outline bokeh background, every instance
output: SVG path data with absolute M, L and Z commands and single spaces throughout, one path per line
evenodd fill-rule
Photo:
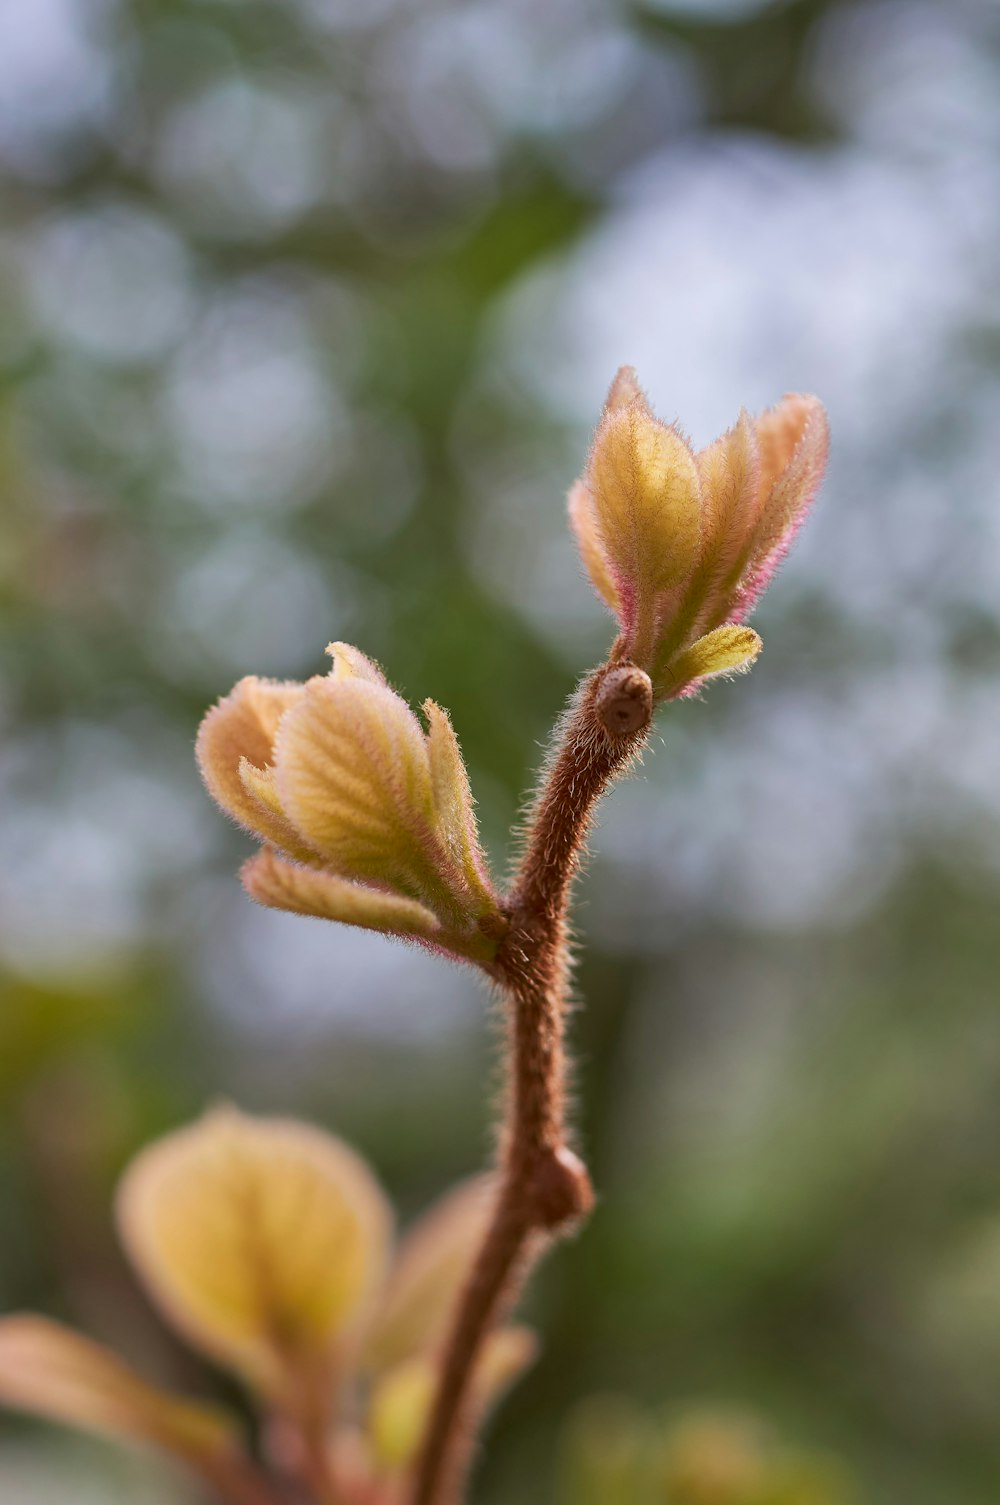
M 586 1396 L 611 1391 L 656 1414 L 710 1403 L 750 1408 L 790 1442 L 838 1458 L 873 1505 L 996 1505 L 1000 1470 L 1000 10 L 988 0 L 544 0 L 0 0 L 0 1308 L 31 1306 L 74 1320 L 173 1381 L 217 1384 L 166 1337 L 131 1283 L 114 1243 L 109 1205 L 117 1173 L 138 1145 L 219 1099 L 316 1118 L 361 1146 L 406 1215 L 485 1159 L 496 1078 L 494 1021 L 476 979 L 377 938 L 252 908 L 234 875 L 248 844 L 210 807 L 195 774 L 191 742 L 203 708 L 247 671 L 299 678 L 321 670 L 327 640 L 347 637 L 383 662 L 403 692 L 449 706 L 469 761 L 487 843 L 499 867 L 548 729 L 574 680 L 603 651 L 612 626 L 581 577 L 561 505 L 615 366 L 634 362 L 659 409 L 700 442 L 790 388 L 818 392 L 828 404 L 836 443 L 820 505 L 756 618 L 766 649 L 752 675 L 662 714 L 654 755 L 607 804 L 581 897 L 579 1129 L 602 1195 L 593 1224 L 545 1270 L 528 1304 L 546 1350 L 499 1417 L 476 1486 L 479 1505 L 556 1501 L 563 1421 Z M 0 1432 L 0 1498 L 40 1505 L 195 1501 L 187 1485 L 149 1461 L 6 1419 Z

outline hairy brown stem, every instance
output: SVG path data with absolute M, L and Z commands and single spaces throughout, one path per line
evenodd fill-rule
M 310 1505 L 342 1505 L 342 1495 L 334 1474 L 333 1460 L 328 1447 L 329 1416 L 333 1413 L 336 1376 L 332 1369 L 297 1374 L 283 1405 L 269 1417 L 265 1433 L 265 1456 L 297 1501 L 308 1501 Z
M 221 1505 L 287 1505 L 287 1501 L 274 1485 L 246 1459 L 232 1458 L 205 1466 L 204 1471 Z
M 317 1505 L 338 1505 L 338 1491 L 333 1481 L 325 1439 L 325 1431 L 320 1427 L 303 1431 L 303 1446 L 302 1479 L 313 1494 Z
M 509 927 L 490 971 L 505 995 L 509 1022 L 508 1094 L 500 1152 L 501 1184 L 495 1213 L 460 1301 L 445 1353 L 440 1384 L 416 1474 L 412 1505 L 458 1505 L 471 1451 L 471 1381 L 482 1345 L 498 1318 L 510 1307 L 544 1246 L 585 1216 L 593 1203 L 588 1171 L 566 1143 L 566 1058 L 564 1040 L 570 973 L 568 907 L 594 805 L 642 747 L 650 725 L 652 702 L 651 682 L 642 670 L 612 660 L 585 680 L 558 729 L 554 755 L 547 766 L 529 824 L 523 859 L 505 906 Z

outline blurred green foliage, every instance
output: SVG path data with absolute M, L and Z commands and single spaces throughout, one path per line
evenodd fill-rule
M 565 1428 L 559 1498 L 568 1505 L 847 1505 L 854 1494 L 842 1470 L 832 1461 L 783 1450 L 754 1417 L 735 1413 L 693 1411 L 680 1417 L 654 1419 L 621 1399 L 600 1396 L 582 1404 Z

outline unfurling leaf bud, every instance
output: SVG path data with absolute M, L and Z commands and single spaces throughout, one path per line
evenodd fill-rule
M 429 700 L 423 705 L 428 731 L 370 661 L 355 648 L 339 643 L 330 647 L 334 660 L 331 672 L 298 685 L 246 678 L 204 718 L 198 740 L 198 758 L 206 786 L 223 809 L 268 845 L 243 868 L 244 885 L 263 904 L 398 934 L 473 960 L 489 961 L 502 929 L 499 907 L 478 840 L 472 797 L 459 746 L 446 712 Z
M 367 1165 L 351 1148 L 330 1134 L 294 1120 L 253 1118 L 226 1106 L 149 1146 L 130 1164 L 119 1190 L 118 1211 L 121 1240 L 150 1294 L 172 1324 L 197 1348 L 246 1379 L 256 1392 L 283 1402 L 309 1385 L 322 1389 L 334 1352 L 365 1313 L 386 1267 L 391 1231 L 391 1210 Z
M 197 1349 L 247 1383 L 263 1424 L 263 1454 L 280 1468 L 301 1466 L 303 1435 L 315 1436 L 338 1482 L 337 1500 L 399 1505 L 402 1481 L 420 1446 L 441 1373 L 444 1343 L 457 1297 L 465 1286 L 496 1208 L 497 1184 L 493 1176 L 476 1177 L 452 1189 L 392 1247 L 392 1213 L 368 1164 L 336 1136 L 297 1120 L 254 1117 L 224 1106 L 147 1147 L 129 1164 L 119 1188 L 118 1221 L 126 1253 L 151 1298 L 169 1324 Z M 0 1317 L 0 1404 L 169 1452 L 201 1474 L 220 1500 L 277 1501 L 266 1474 L 245 1452 L 243 1424 L 215 1406 L 184 1400 L 151 1386 L 110 1351 L 60 1324 L 29 1314 Z M 469 1399 L 473 1421 L 494 1404 L 536 1356 L 535 1336 L 524 1327 L 502 1325 L 489 1335 L 475 1363 Z
M 741 626 L 789 545 L 818 488 L 826 463 L 828 432 L 824 409 L 815 397 L 791 395 L 755 420 L 743 412 L 734 428 L 703 450 L 694 453 L 678 430 L 656 419 L 630 367 L 616 375 L 596 433 L 586 472 L 569 493 L 569 513 L 583 562 L 597 593 L 617 616 L 622 632 L 621 655 L 649 672 L 657 701 L 692 694 L 707 678 L 748 668 L 761 648 L 758 635 Z

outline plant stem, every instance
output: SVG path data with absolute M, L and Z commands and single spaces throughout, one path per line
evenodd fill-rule
M 628 767 L 647 739 L 653 697 L 649 678 L 633 665 L 616 662 L 614 655 L 580 687 L 560 725 L 530 820 L 521 864 L 505 906 L 509 927 L 489 972 L 504 993 L 508 1017 L 508 1089 L 500 1151 L 501 1184 L 494 1215 L 460 1302 L 444 1355 L 440 1383 L 416 1475 L 411 1505 L 458 1505 L 471 1454 L 474 1401 L 471 1382 L 485 1338 L 512 1303 L 545 1246 L 588 1214 L 593 1200 L 587 1169 L 567 1145 L 565 1024 L 570 980 L 569 902 L 594 807 L 609 784 Z
M 296 1500 L 308 1501 L 310 1505 L 342 1505 L 342 1495 L 334 1476 L 333 1460 L 329 1448 L 329 1419 L 335 1412 L 334 1398 L 338 1377 L 330 1365 L 320 1369 L 295 1375 L 284 1405 L 271 1413 L 267 1435 L 267 1456 L 280 1475 L 294 1491 Z
M 302 1481 L 314 1495 L 316 1505 L 338 1505 L 339 1493 L 333 1481 L 329 1457 L 327 1452 L 323 1420 L 319 1419 L 318 1425 L 305 1425 L 302 1430 Z
M 248 1460 L 236 1457 L 202 1465 L 202 1470 L 208 1479 L 221 1505 L 288 1505 L 286 1501 L 275 1485 Z

